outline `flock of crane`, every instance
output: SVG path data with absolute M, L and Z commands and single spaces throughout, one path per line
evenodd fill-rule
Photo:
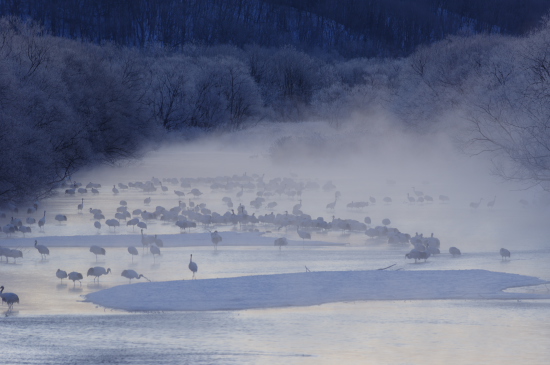
M 302 195 L 304 191 L 320 190 L 334 194 L 334 200 L 326 205 L 327 212 L 333 212 L 341 194 L 330 180 L 323 185 L 313 181 L 298 181 L 292 178 L 275 178 L 264 182 L 264 176 L 247 174 L 209 178 L 153 179 L 143 182 L 120 183 L 110 189 L 113 197 L 118 197 L 125 191 L 132 189 L 148 195 L 157 192 L 169 194 L 172 189 L 179 203 L 168 210 L 160 206 L 147 211 L 152 197 L 147 195 L 143 202 L 146 208 L 129 210 L 127 200 L 120 200 L 113 218 L 107 219 L 101 209 L 88 208 L 88 212 L 92 215 L 95 229 L 102 229 L 102 222 L 114 231 L 124 220 L 127 227 L 140 228 L 143 249 L 148 248 L 154 259 L 161 254 L 162 240 L 155 235 L 145 235 L 143 231 L 148 228 L 148 223 L 155 220 L 174 224 L 183 232 L 201 225 L 210 232 L 215 250 L 223 238 L 216 229 L 212 232 L 207 228 L 227 226 L 249 231 L 258 225 L 269 226 L 280 232 L 281 228 L 295 227 L 296 233 L 302 240 L 311 239 L 311 231 L 323 231 L 334 230 L 363 232 L 372 239 L 385 239 L 388 243 L 411 244 L 415 247 L 405 255 L 407 259 L 421 260 L 440 253 L 440 241 L 435 237 L 425 237 L 418 233 L 413 237 L 389 226 L 392 222 L 386 218 L 382 220 L 382 225 L 372 227 L 371 217 L 365 217 L 363 222 L 351 219 L 341 219 L 333 216 L 331 221 L 326 221 L 321 217 L 314 219 L 302 211 Z M 192 185 L 208 186 L 213 192 L 226 192 L 237 191 L 236 198 L 242 201 L 244 193 L 255 193 L 255 197 L 248 205 L 258 212 L 261 208 L 272 210 L 278 206 L 277 199 L 298 199 L 299 203 L 294 205 L 291 212 L 261 214 L 256 217 L 256 212 L 249 214 L 242 202 L 235 209 L 231 196 L 223 196 L 222 203 L 227 207 L 224 213 L 214 212 L 203 203 L 194 202 L 204 193 Z M 82 195 L 76 210 L 80 213 L 85 212 L 85 194 L 102 194 L 100 184 L 91 182 L 84 187 L 78 182 L 68 182 L 63 186 L 65 194 L 71 196 L 78 194 Z M 21 232 L 23 234 L 31 232 L 31 226 L 37 222 L 31 215 L 37 212 L 39 201 L 27 209 L 26 227 L 20 218 L 12 217 L 9 223 L 2 227 L 2 231 L 8 236 Z M 413 198 L 408 192 L 405 204 L 431 204 L 436 199 L 412 187 Z M 58 268 L 56 278 L 73 280 L 73 287 L 84 278 L 82 273 L 64 271 Z M 12 257 L 14 261 L 23 256 L 22 251 L 0 246 L 0 262 L 5 255 L 7 263 Z M 345 207 L 356 211 L 376 204 L 376 199 L 371 196 L 368 201 L 352 201 Z M 99 281 L 100 276 L 111 273 L 111 269 L 98 266 L 89 269 L 86 274 Z M 16 294 L 2 292 L 5 287 L 1 287 L 0 295 L 10 308 L 20 301 Z M 130 280 L 147 278 L 133 270 L 124 270 L 120 275 Z M 35 247 L 43 259 L 49 254 L 49 249 L 35 240 Z M 278 237 L 272 243 L 280 249 L 288 244 L 288 237 Z M 90 252 L 96 255 L 105 255 L 105 249 L 95 245 L 90 247 Z M 194 278 L 198 268 L 191 255 L 188 267 Z M 38 229 L 43 230 L 46 223 L 46 210 L 37 223 Z M 67 221 L 67 215 L 55 214 L 55 220 L 61 223 Z M 137 247 L 131 246 L 127 250 L 132 257 L 139 254 Z M 460 256 L 459 248 L 451 247 L 448 252 L 453 256 Z M 438 200 L 444 204 L 451 200 L 447 195 L 439 195 Z M 503 248 L 500 252 L 503 259 L 510 257 L 510 252 Z M 382 200 L 386 205 L 394 201 L 386 195 Z M 18 213 L 18 208 L 12 205 L 8 208 L 12 213 Z M 481 201 L 469 204 L 474 209 L 479 207 Z M 496 196 L 487 206 L 493 208 Z M 0 218 L 7 218 L 5 211 L 0 213 Z M 187 202 L 182 201 L 186 195 L 190 197 Z M 388 181 L 389 186 L 395 182 Z

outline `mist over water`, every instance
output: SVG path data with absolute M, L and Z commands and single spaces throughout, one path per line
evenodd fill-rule
M 493 250 L 501 247 L 522 248 L 547 248 L 546 238 L 550 234 L 550 230 L 545 223 L 550 203 L 547 194 L 537 187 L 529 189 L 491 174 L 491 162 L 484 156 L 470 156 L 458 151 L 456 140 L 459 128 L 422 134 L 404 130 L 386 118 L 358 118 L 354 121 L 339 125 L 320 122 L 261 124 L 251 129 L 183 144 L 168 144 L 148 153 L 142 161 L 118 168 L 103 168 L 79 174 L 73 178 L 85 184 L 89 181 L 100 182 L 106 187 L 115 183 L 159 178 L 211 177 L 240 175 L 263 176 L 265 182 L 275 178 L 291 178 L 301 182 L 314 181 L 321 186 L 330 180 L 336 187 L 334 191 L 304 190 L 302 194 L 302 211 L 313 218 L 322 217 L 329 222 L 333 217 L 354 219 L 363 222 L 365 216 L 371 217 L 373 225 L 380 225 L 383 218 L 390 218 L 392 227 L 414 236 L 415 232 L 439 237 L 446 247 L 452 246 L 463 247 L 469 250 Z M 271 200 L 278 201 L 278 207 L 270 210 L 264 206 L 257 211 L 248 204 L 256 197 L 254 192 L 248 192 L 240 201 L 250 213 L 262 214 L 291 212 L 299 198 L 275 197 Z M 222 214 L 228 209 L 221 202 L 221 196 L 234 194 L 238 191 L 206 193 L 197 200 L 207 202 L 209 208 Z M 361 209 L 350 209 L 345 206 L 352 201 L 367 201 L 373 196 L 377 202 Z M 409 203 L 408 196 L 417 198 L 414 190 L 433 197 L 433 202 Z M 334 210 L 327 210 L 326 205 L 334 200 L 335 191 L 342 193 Z M 381 200 L 389 196 L 393 201 L 388 205 Z M 449 202 L 439 200 L 440 195 L 449 196 Z M 471 203 L 479 203 L 478 209 L 470 207 Z M 493 208 L 486 205 L 495 199 Z M 170 193 L 179 187 L 170 187 Z
M 10 363 L 91 364 L 100 363 L 167 363 L 276 364 L 282 361 L 289 364 L 380 363 L 440 364 L 445 362 L 514 364 L 520 361 L 543 365 L 549 354 L 542 342 L 548 335 L 548 300 L 528 301 L 455 301 L 439 300 L 336 303 L 310 307 L 236 311 L 152 313 L 129 313 L 111 310 L 80 302 L 85 294 L 129 282 L 120 276 L 120 268 L 132 268 L 157 282 L 191 277 L 186 267 L 190 252 L 199 264 L 199 280 L 249 275 L 303 272 L 305 264 L 314 271 L 375 270 L 395 263 L 400 270 L 457 270 L 482 269 L 534 276 L 550 281 L 547 212 L 544 195 L 535 190 L 525 191 L 490 174 L 490 163 L 482 157 L 470 157 L 456 151 L 452 133 L 437 132 L 421 135 L 400 129 L 387 122 L 366 126 L 360 122 L 334 126 L 321 121 L 295 124 L 259 125 L 252 129 L 186 143 L 158 146 L 138 161 L 116 167 L 102 167 L 72 175 L 73 181 L 101 183 L 100 195 L 59 195 L 43 202 L 36 215 L 47 209 L 49 220 L 42 233 L 36 229 L 24 239 L 25 256 L 17 265 L 0 263 L 2 276 L 23 299 L 15 313 L 2 318 L 2 328 L 12 334 L 3 351 Z M 391 245 L 383 240 L 370 239 L 364 232 L 311 231 L 313 241 L 347 244 L 343 246 L 309 247 L 289 246 L 280 251 L 273 247 L 219 247 L 165 247 L 155 263 L 149 253 L 142 254 L 139 229 L 128 228 L 122 220 L 120 228 L 95 230 L 89 207 L 102 209 L 110 219 L 123 199 L 130 209 L 153 209 L 158 205 L 168 208 L 189 201 L 188 189 L 164 182 L 169 191 L 146 193 L 132 188 L 115 196 L 111 191 L 113 185 L 157 178 L 201 178 L 247 174 L 265 180 L 288 177 L 300 182 L 333 183 L 336 188 L 328 191 L 304 189 L 301 196 L 302 211 L 312 217 L 352 219 L 362 222 L 367 215 L 376 227 L 386 218 L 403 233 L 438 236 L 442 254 L 418 265 L 403 257 L 412 245 Z M 221 197 L 230 196 L 236 207 L 242 203 L 250 214 L 290 213 L 300 198 L 282 195 L 270 197 L 259 210 L 248 203 L 256 197 L 256 190 L 245 190 L 242 198 L 235 198 L 240 189 L 216 191 L 199 181 L 202 196 L 191 199 L 221 214 L 228 210 Z M 79 247 L 79 235 L 100 239 L 124 238 L 141 252 L 132 265 L 125 247 L 108 248 L 108 255 L 97 262 L 86 247 Z M 55 269 L 79 269 L 97 265 L 113 268 L 113 274 L 101 277 L 100 285 L 87 276 L 74 290 L 72 281 L 63 286 L 55 276 Z M 34 251 L 33 240 L 48 236 L 75 236 L 75 247 L 51 247 L 52 255 L 43 262 Z M 183 242 L 190 235 L 171 224 L 154 220 L 147 225 L 146 235 L 177 235 Z M 286 236 L 299 242 L 295 227 L 285 228 L 258 226 L 265 237 Z M 433 196 L 434 202 L 410 203 L 406 194 L 416 198 L 415 190 Z M 359 210 L 345 206 L 352 201 L 368 201 L 373 196 L 377 202 Z M 504 246 L 512 252 L 511 261 L 502 261 L 497 251 Z M 450 246 L 460 247 L 463 257 L 453 259 L 447 252 Z M 57 223 L 52 218 L 55 213 L 67 214 L 67 223 Z M 335 199 L 335 191 L 342 192 L 333 211 L 325 207 Z M 9 246 L 21 238 L 4 238 L 0 245 Z M 222 234 L 235 228 L 218 224 L 215 228 Z M 198 224 L 191 234 L 213 229 Z M 76 207 L 84 197 L 84 211 L 78 214 Z M 279 204 L 271 210 L 264 205 L 272 200 Z M 185 190 L 186 196 L 180 199 L 173 190 Z M 47 358 L 29 348 L 47 350 Z M 439 195 L 449 196 L 449 202 L 440 202 Z M 144 206 L 144 198 L 151 197 L 151 205 Z M 477 209 L 469 205 L 483 198 Z M 383 197 L 392 197 L 392 203 L 383 203 Z M 486 206 L 496 196 L 494 207 Z M 67 342 L 68 333 L 75 343 Z

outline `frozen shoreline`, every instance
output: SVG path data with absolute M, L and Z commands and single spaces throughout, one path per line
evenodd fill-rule
M 550 299 L 550 295 L 503 292 L 509 288 L 545 284 L 549 282 L 534 277 L 481 270 L 384 271 L 332 271 L 248 276 L 231 278 L 142 283 L 117 286 L 86 295 L 86 301 L 109 308 L 131 311 L 202 311 L 235 310 L 318 305 L 327 303 L 366 300 L 415 300 L 446 299 Z

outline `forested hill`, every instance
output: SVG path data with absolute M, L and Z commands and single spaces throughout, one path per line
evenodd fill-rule
M 418 45 L 431 43 L 457 33 L 495 33 L 509 35 L 521 35 L 537 25 L 541 16 L 550 9 L 550 2 L 543 0 L 305 0 L 140 0 L 124 1 L 102 0 L 0 0 L 0 16 L 12 15 L 40 22 L 53 35 L 100 43 L 110 41 L 123 45 L 143 47 L 156 43 L 177 47 L 190 42 L 196 42 L 207 45 L 230 44 L 241 46 L 252 43 L 265 47 L 280 47 L 289 44 L 306 51 L 331 50 L 347 57 L 380 56 L 402 56 L 410 54 Z

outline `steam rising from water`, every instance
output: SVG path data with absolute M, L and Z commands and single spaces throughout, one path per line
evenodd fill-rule
M 325 205 L 334 200 L 334 192 L 306 192 L 303 196 L 303 212 L 315 218 L 322 215 L 329 222 L 332 216 L 355 219 L 362 222 L 365 216 L 371 216 L 375 225 L 385 218 L 390 218 L 394 227 L 412 235 L 418 232 L 427 235 L 434 233 L 445 241 L 445 246 L 498 248 L 504 246 L 541 247 L 549 233 L 544 220 L 548 199 L 545 194 L 534 189 L 525 191 L 490 174 L 490 163 L 482 157 L 470 157 L 458 152 L 453 141 L 457 131 L 451 130 L 420 134 L 406 131 L 387 119 L 358 117 L 355 121 L 337 126 L 322 122 L 262 124 L 250 129 L 216 137 L 207 137 L 194 142 L 161 146 L 137 163 L 121 168 L 106 168 L 83 173 L 74 178 L 85 183 L 90 181 L 115 183 L 169 177 L 208 177 L 242 175 L 265 175 L 264 182 L 277 177 L 292 177 L 301 181 L 312 180 L 322 184 L 330 180 L 342 194 L 341 202 L 335 212 L 327 212 Z M 431 204 L 408 204 L 407 194 L 416 198 L 413 188 L 432 196 L 435 201 Z M 371 196 L 377 198 L 377 204 L 360 211 L 351 211 L 344 206 L 350 201 L 367 201 Z M 446 194 L 451 200 L 443 205 L 437 198 Z M 394 202 L 388 205 L 382 204 L 382 197 L 390 196 Z M 474 209 L 469 206 L 481 200 L 479 208 Z M 486 205 L 497 197 L 493 209 Z M 242 202 L 249 211 L 253 211 L 248 205 L 248 199 Z M 530 232 L 526 243 L 525 232 Z M 259 211 L 257 215 L 270 212 Z

